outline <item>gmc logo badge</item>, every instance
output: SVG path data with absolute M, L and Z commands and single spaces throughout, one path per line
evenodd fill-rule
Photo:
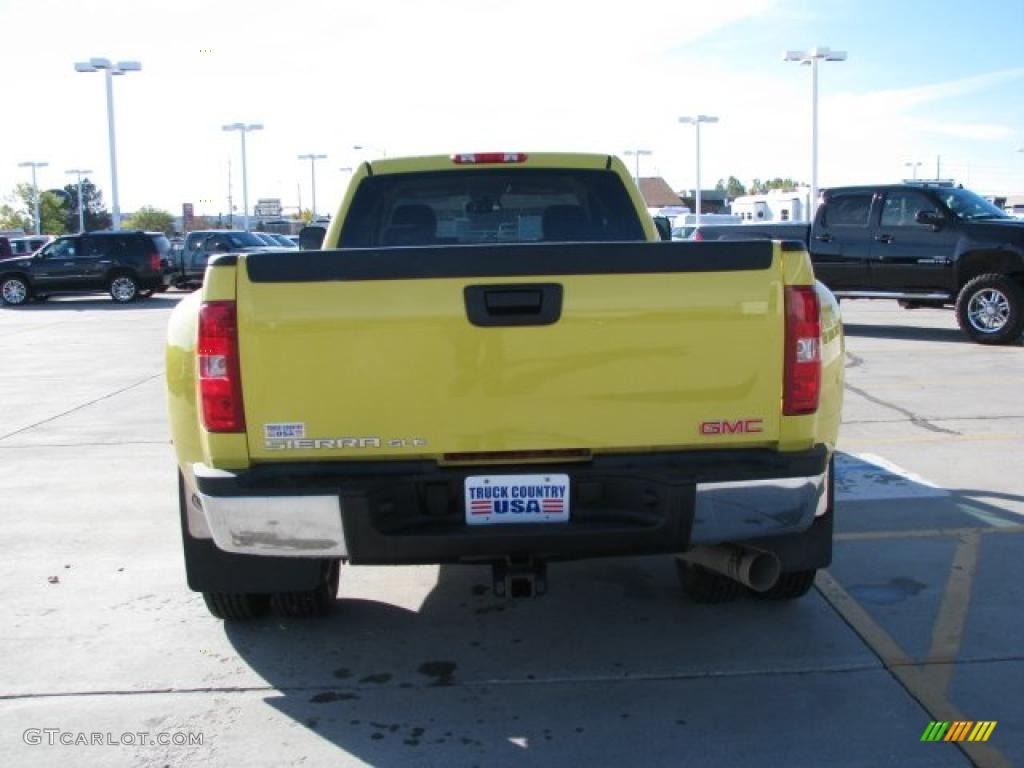
M 748 433 L 758 433 L 763 432 L 763 419 L 748 419 L 732 421 L 727 420 L 703 422 L 700 426 L 700 433 L 703 435 L 718 435 Z

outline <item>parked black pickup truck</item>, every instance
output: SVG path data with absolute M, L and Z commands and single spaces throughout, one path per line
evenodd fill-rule
M 170 268 L 172 284 L 178 288 L 189 289 L 201 286 L 209 258 L 222 253 L 238 253 L 258 251 L 283 250 L 279 247 L 272 247 L 251 232 L 239 230 L 197 230 L 188 233 L 181 248 L 176 254 Z
M 702 226 L 692 235 L 697 240 L 771 238 L 801 241 L 809 250 L 817 277 L 840 298 L 897 298 L 903 307 L 954 306 L 961 329 L 976 342 L 988 344 L 1014 343 L 1024 332 L 1024 221 L 1014 219 L 975 193 L 958 187 L 903 184 L 835 188 L 825 191 L 813 224 L 797 223 Z

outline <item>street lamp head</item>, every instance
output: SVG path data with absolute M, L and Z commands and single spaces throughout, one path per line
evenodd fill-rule
M 137 61 L 119 61 L 117 64 L 117 68 L 123 72 L 136 71 L 142 71 L 141 63 Z
M 24 162 L 18 163 L 18 167 L 35 167 L 33 168 L 47 167 L 49 162 L 26 161 Z
M 245 130 L 250 131 L 261 130 L 265 129 L 264 128 L 263 124 L 248 124 L 245 126 Z
M 89 62 L 76 62 L 74 66 L 77 72 L 95 72 L 99 70 Z
M 94 68 L 98 70 L 101 69 L 111 69 L 113 65 L 109 59 L 103 58 L 91 58 L 88 63 Z
M 93 173 L 92 169 L 69 169 L 64 172 L 67 174 L 76 174 L 83 175 Z
M 834 51 L 827 47 L 823 46 L 819 46 L 806 51 L 798 51 L 790 50 L 785 52 L 783 56 L 784 61 L 792 61 L 807 65 L 815 60 L 834 61 L 845 61 L 847 58 L 847 52 L 843 51 Z

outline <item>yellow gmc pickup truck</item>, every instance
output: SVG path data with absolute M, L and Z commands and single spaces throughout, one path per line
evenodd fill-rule
M 320 250 L 227 254 L 209 263 L 202 289 L 179 303 L 169 323 L 166 359 L 169 411 L 179 470 L 180 514 L 188 582 L 217 617 L 245 620 L 273 606 L 288 616 L 324 614 L 335 602 L 341 565 L 463 563 L 491 566 L 496 594 L 511 597 L 541 594 L 547 589 L 546 564 L 559 560 L 656 554 L 676 556 L 684 592 L 697 601 L 720 602 L 749 591 L 775 600 L 799 597 L 811 588 L 816 570 L 831 561 L 833 517 L 832 459 L 840 418 L 844 354 L 838 304 L 815 279 L 804 247 L 779 241 L 662 242 L 622 161 L 605 155 L 487 153 L 379 160 L 358 168 Z

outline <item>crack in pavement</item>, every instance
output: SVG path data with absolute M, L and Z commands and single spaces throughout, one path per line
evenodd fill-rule
M 907 409 L 889 402 L 883 400 L 870 394 L 862 389 L 846 383 L 845 388 L 876 404 L 890 409 L 902 414 L 908 418 L 913 425 L 929 431 L 954 435 L 963 435 L 958 431 L 944 428 L 937 425 Z
M 766 669 L 630 675 L 605 676 L 600 675 L 558 678 L 534 679 L 490 679 L 461 682 L 454 680 L 449 685 L 421 684 L 412 687 L 424 690 L 435 690 L 439 688 L 465 688 L 507 686 L 560 685 L 649 682 L 727 678 L 795 676 L 814 674 L 833 674 L 883 671 L 883 665 L 873 662 L 828 666 L 818 668 L 790 670 Z M 112 690 L 56 692 L 44 693 L 0 694 L 0 702 L 14 700 L 99 696 L 127 696 L 138 695 L 228 693 L 302 692 L 348 690 L 367 691 L 409 690 L 398 685 L 376 685 L 369 687 L 326 685 L 302 686 L 267 686 L 238 686 L 183 688 L 168 688 L 141 690 Z
M 1024 419 L 1024 415 L 1011 414 L 1009 415 L 962 416 L 951 417 L 947 419 L 941 419 L 941 421 L 1003 421 Z M 906 419 L 850 419 L 852 420 L 842 420 L 841 425 L 889 424 L 903 423 Z
M 116 396 L 161 377 L 165 374 L 162 371 L 142 380 L 79 405 L 60 413 L 0 436 L 0 441 L 4 441 L 11 437 L 33 429 L 42 425 L 53 421 L 102 401 Z
M 490 679 L 467 681 L 453 681 L 450 685 L 418 684 L 412 688 L 428 691 L 446 688 L 472 688 L 481 687 L 634 683 L 758 677 L 789 677 L 822 674 L 854 674 L 864 672 L 878 672 L 901 667 L 921 668 L 926 667 L 965 666 L 1024 661 L 1024 655 L 978 659 L 946 660 L 919 663 L 913 661 L 875 662 L 825 666 L 805 669 L 781 670 L 773 668 L 760 669 L 608 676 L 602 675 L 537 679 Z M 175 687 L 137 690 L 127 689 L 81 691 L 31 692 L 16 694 L 0 694 L 0 701 L 62 698 L 202 694 L 212 693 L 223 694 L 265 693 L 269 692 L 296 693 L 345 690 L 362 692 L 405 691 L 409 689 L 408 682 L 397 685 L 351 686 L 323 685 L 273 686 L 207 686 L 191 688 Z
M 5 445 L 0 445 L 0 450 L 13 449 L 56 448 L 110 447 L 149 445 L 171 445 L 173 441 L 169 438 L 164 440 L 140 441 L 94 442 L 64 443 L 9 443 Z

